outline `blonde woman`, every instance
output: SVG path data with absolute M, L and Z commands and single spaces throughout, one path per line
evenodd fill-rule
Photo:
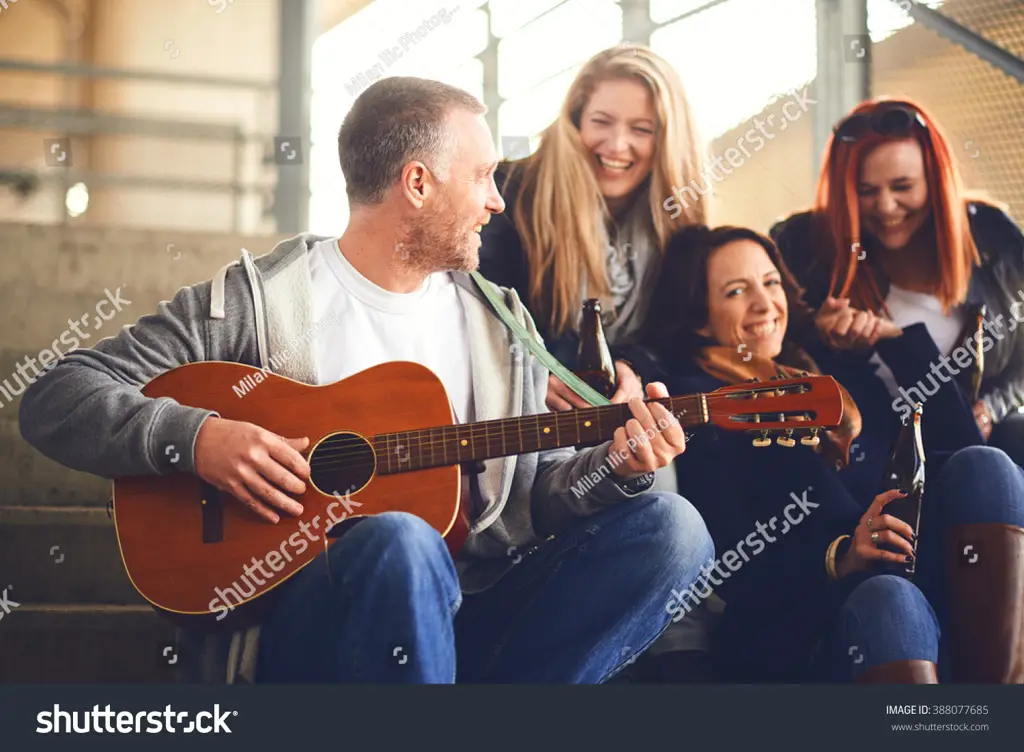
M 482 232 L 480 273 L 497 283 L 515 289 L 533 316 L 549 350 L 567 367 L 574 368 L 578 343 L 577 327 L 583 299 L 598 298 L 602 301 L 603 324 L 616 364 L 618 383 L 613 403 L 644 396 L 640 377 L 646 370 L 641 353 L 633 349 L 668 238 L 682 227 L 705 222 L 706 205 L 700 201 L 670 214 L 663 205 L 675 186 L 687 184 L 702 173 L 703 149 L 679 76 L 672 66 L 645 46 L 629 44 L 603 50 L 588 61 L 573 82 L 557 119 L 543 131 L 537 151 L 526 159 L 500 165 L 496 179 L 507 207 L 504 214 L 494 216 Z M 547 407 L 554 411 L 588 406 L 554 375 L 549 377 Z

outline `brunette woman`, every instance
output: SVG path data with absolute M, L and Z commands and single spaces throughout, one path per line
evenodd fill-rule
M 622 45 L 598 53 L 585 64 L 571 86 L 557 119 L 542 133 L 537 151 L 527 159 L 500 166 L 496 179 L 508 209 L 483 228 L 480 272 L 493 281 L 516 290 L 533 316 L 549 350 L 566 366 L 574 368 L 578 344 L 578 321 L 583 299 L 602 299 L 603 327 L 616 361 L 618 390 L 612 398 L 615 403 L 643 394 L 631 350 L 657 276 L 664 245 L 674 230 L 704 220 L 705 206 L 698 202 L 671 216 L 661 205 L 677 185 L 686 185 L 700 173 L 702 149 L 679 76 L 669 63 L 642 45 Z M 547 406 L 554 411 L 588 406 L 557 378 L 550 376 Z
M 805 291 L 808 304 L 816 310 L 818 329 L 834 347 L 858 350 L 862 357 L 870 357 L 880 317 L 901 325 L 923 323 L 940 351 L 935 371 L 908 393 L 928 399 L 940 381 L 957 377 L 971 395 L 973 414 L 984 439 L 1006 450 L 1019 464 L 1024 462 L 1024 414 L 1017 412 L 1024 403 L 1024 327 L 1024 234 L 1002 210 L 989 203 L 966 199 L 956 165 L 941 127 L 918 105 L 908 100 L 886 99 L 862 104 L 836 126 L 821 170 L 814 209 L 794 215 L 772 228 L 771 234 Z M 906 398 L 898 392 L 888 370 L 874 357 L 891 390 L 894 410 L 905 410 Z M 948 359 L 968 338 L 969 357 L 950 364 Z M 984 365 L 979 384 L 969 384 L 980 351 Z M 988 311 L 980 321 L 981 305 Z
M 850 681 L 882 683 L 936 683 L 940 676 L 956 682 L 1022 683 L 1024 672 L 1024 472 L 1001 451 L 982 444 L 970 401 L 956 382 L 942 384 L 926 405 L 922 422 L 927 472 L 914 579 L 876 572 L 880 561 L 905 565 L 913 560 L 913 528 L 885 510 L 900 491 L 881 492 L 884 467 L 901 424 L 891 407 L 887 389 L 870 362 L 839 357 L 827 347 L 814 348 L 814 320 L 772 241 L 746 228 L 698 228 L 684 231 L 669 244 L 644 336 L 659 358 L 670 394 L 709 392 L 723 385 L 817 372 L 831 373 L 844 388 L 844 424 L 821 436 L 820 447 L 753 446 L 750 435 L 707 427 L 695 431 L 676 463 L 680 491 L 699 509 L 713 537 L 718 561 L 703 583 L 675 596 L 669 606 L 680 619 L 712 591 L 727 604 L 712 635 L 711 651 L 719 678 L 726 681 Z M 875 349 L 900 385 L 914 384 L 926 374 L 939 352 L 923 323 L 899 328 L 884 320 L 878 327 Z M 966 546 L 985 555 L 965 559 Z

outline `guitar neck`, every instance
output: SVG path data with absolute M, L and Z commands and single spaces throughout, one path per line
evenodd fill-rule
M 377 458 L 377 474 L 390 474 L 465 463 L 583 444 L 598 444 L 612 439 L 616 429 L 624 425 L 632 415 L 627 403 L 597 407 L 554 412 L 481 422 L 429 428 L 373 436 L 370 440 Z M 702 425 L 709 421 L 706 396 L 702 394 L 647 400 L 659 403 L 668 409 L 684 427 Z

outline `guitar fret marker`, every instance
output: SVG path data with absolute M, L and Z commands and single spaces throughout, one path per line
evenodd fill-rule
M 546 434 L 550 433 L 550 427 L 545 427 L 543 431 Z
M 466 439 L 462 439 L 461 441 L 461 445 L 463 446 L 467 446 L 468 445 L 468 441 Z
M 591 420 L 590 422 L 589 420 L 584 422 L 584 426 L 589 428 L 591 425 Z

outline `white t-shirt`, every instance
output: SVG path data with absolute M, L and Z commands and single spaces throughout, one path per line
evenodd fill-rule
M 332 383 L 382 363 L 393 361 L 412 361 L 431 369 L 444 384 L 459 423 L 472 422 L 472 376 L 467 329 L 463 307 L 457 293 L 457 286 L 449 273 L 436 273 L 429 276 L 418 290 L 405 294 L 386 291 L 361 275 L 341 253 L 336 241 L 321 241 L 313 247 L 310 260 L 313 290 L 312 311 L 314 323 L 335 317 L 339 324 L 322 329 L 314 341 L 319 384 Z
M 943 313 L 941 302 L 933 294 L 915 292 L 890 284 L 890 289 L 885 302 L 895 324 L 901 328 L 917 323 L 924 323 L 940 354 L 947 355 L 957 346 L 957 340 L 964 327 L 964 313 L 962 307 L 958 306 L 951 309 L 949 317 Z M 891 371 L 881 360 L 876 353 L 870 361 L 878 366 L 877 374 L 885 383 L 893 397 L 897 397 L 897 385 Z

